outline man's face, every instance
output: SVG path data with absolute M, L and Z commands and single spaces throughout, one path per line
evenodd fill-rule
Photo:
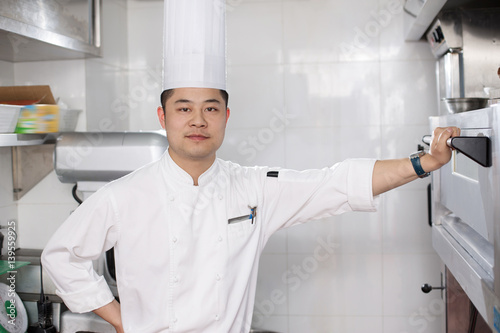
M 169 151 L 175 162 L 200 161 L 214 161 L 216 152 L 223 142 L 226 125 L 229 115 L 229 109 L 227 108 L 219 90 L 206 88 L 176 88 L 172 96 L 165 102 L 165 113 L 160 106 L 157 111 L 161 125 L 166 131 L 169 144 Z

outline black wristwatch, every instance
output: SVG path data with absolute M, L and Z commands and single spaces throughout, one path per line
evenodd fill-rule
M 422 167 L 421 165 L 420 158 L 426 154 L 425 151 L 417 151 L 419 152 L 412 153 L 409 157 L 415 172 L 419 178 L 424 178 L 429 176 L 431 172 L 425 172 Z

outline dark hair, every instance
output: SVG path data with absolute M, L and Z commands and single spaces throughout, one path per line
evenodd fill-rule
M 164 90 L 161 94 L 160 98 L 161 102 L 161 105 L 165 113 L 165 106 L 166 102 L 174 93 L 175 87 L 174 89 L 170 89 Z M 225 106 L 227 109 L 229 96 L 226 90 L 220 89 L 219 90 L 221 95 L 225 103 Z

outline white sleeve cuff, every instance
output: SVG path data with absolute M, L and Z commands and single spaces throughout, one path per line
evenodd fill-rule
M 374 164 L 376 160 L 372 159 L 355 159 L 350 161 L 347 185 L 348 186 L 347 193 L 349 205 L 353 211 L 377 211 L 378 197 L 373 198 L 372 181 Z
M 89 312 L 108 304 L 113 301 L 114 297 L 107 284 L 104 278 L 100 276 L 97 281 L 90 286 L 90 287 L 80 291 L 72 293 L 62 293 L 57 290 L 56 293 L 63 300 L 66 305 L 72 312 L 81 313 Z

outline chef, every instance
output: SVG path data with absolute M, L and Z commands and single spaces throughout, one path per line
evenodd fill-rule
M 265 167 L 246 167 L 216 158 L 217 149 L 221 146 L 230 112 L 225 84 L 225 56 L 224 19 L 220 4 L 210 7 L 207 0 L 166 0 L 165 5 L 165 64 L 164 91 L 157 112 L 161 126 L 166 130 L 169 147 L 161 159 L 107 185 L 83 202 L 55 233 L 44 250 L 41 261 L 57 287 L 57 292 L 71 311 L 80 313 L 93 311 L 113 325 L 117 332 L 138 333 L 169 332 L 249 332 L 251 323 L 260 254 L 270 236 L 279 229 L 305 222 L 351 211 L 375 211 L 378 194 L 429 174 L 448 162 L 451 154 L 445 140 L 460 133 L 457 128 L 436 128 L 429 154 L 417 153 L 408 158 L 388 160 L 352 159 L 323 169 L 299 171 Z M 94 272 L 92 262 L 114 246 L 119 303 L 113 296 L 103 277 Z M 181 19 L 187 12 L 190 20 Z

